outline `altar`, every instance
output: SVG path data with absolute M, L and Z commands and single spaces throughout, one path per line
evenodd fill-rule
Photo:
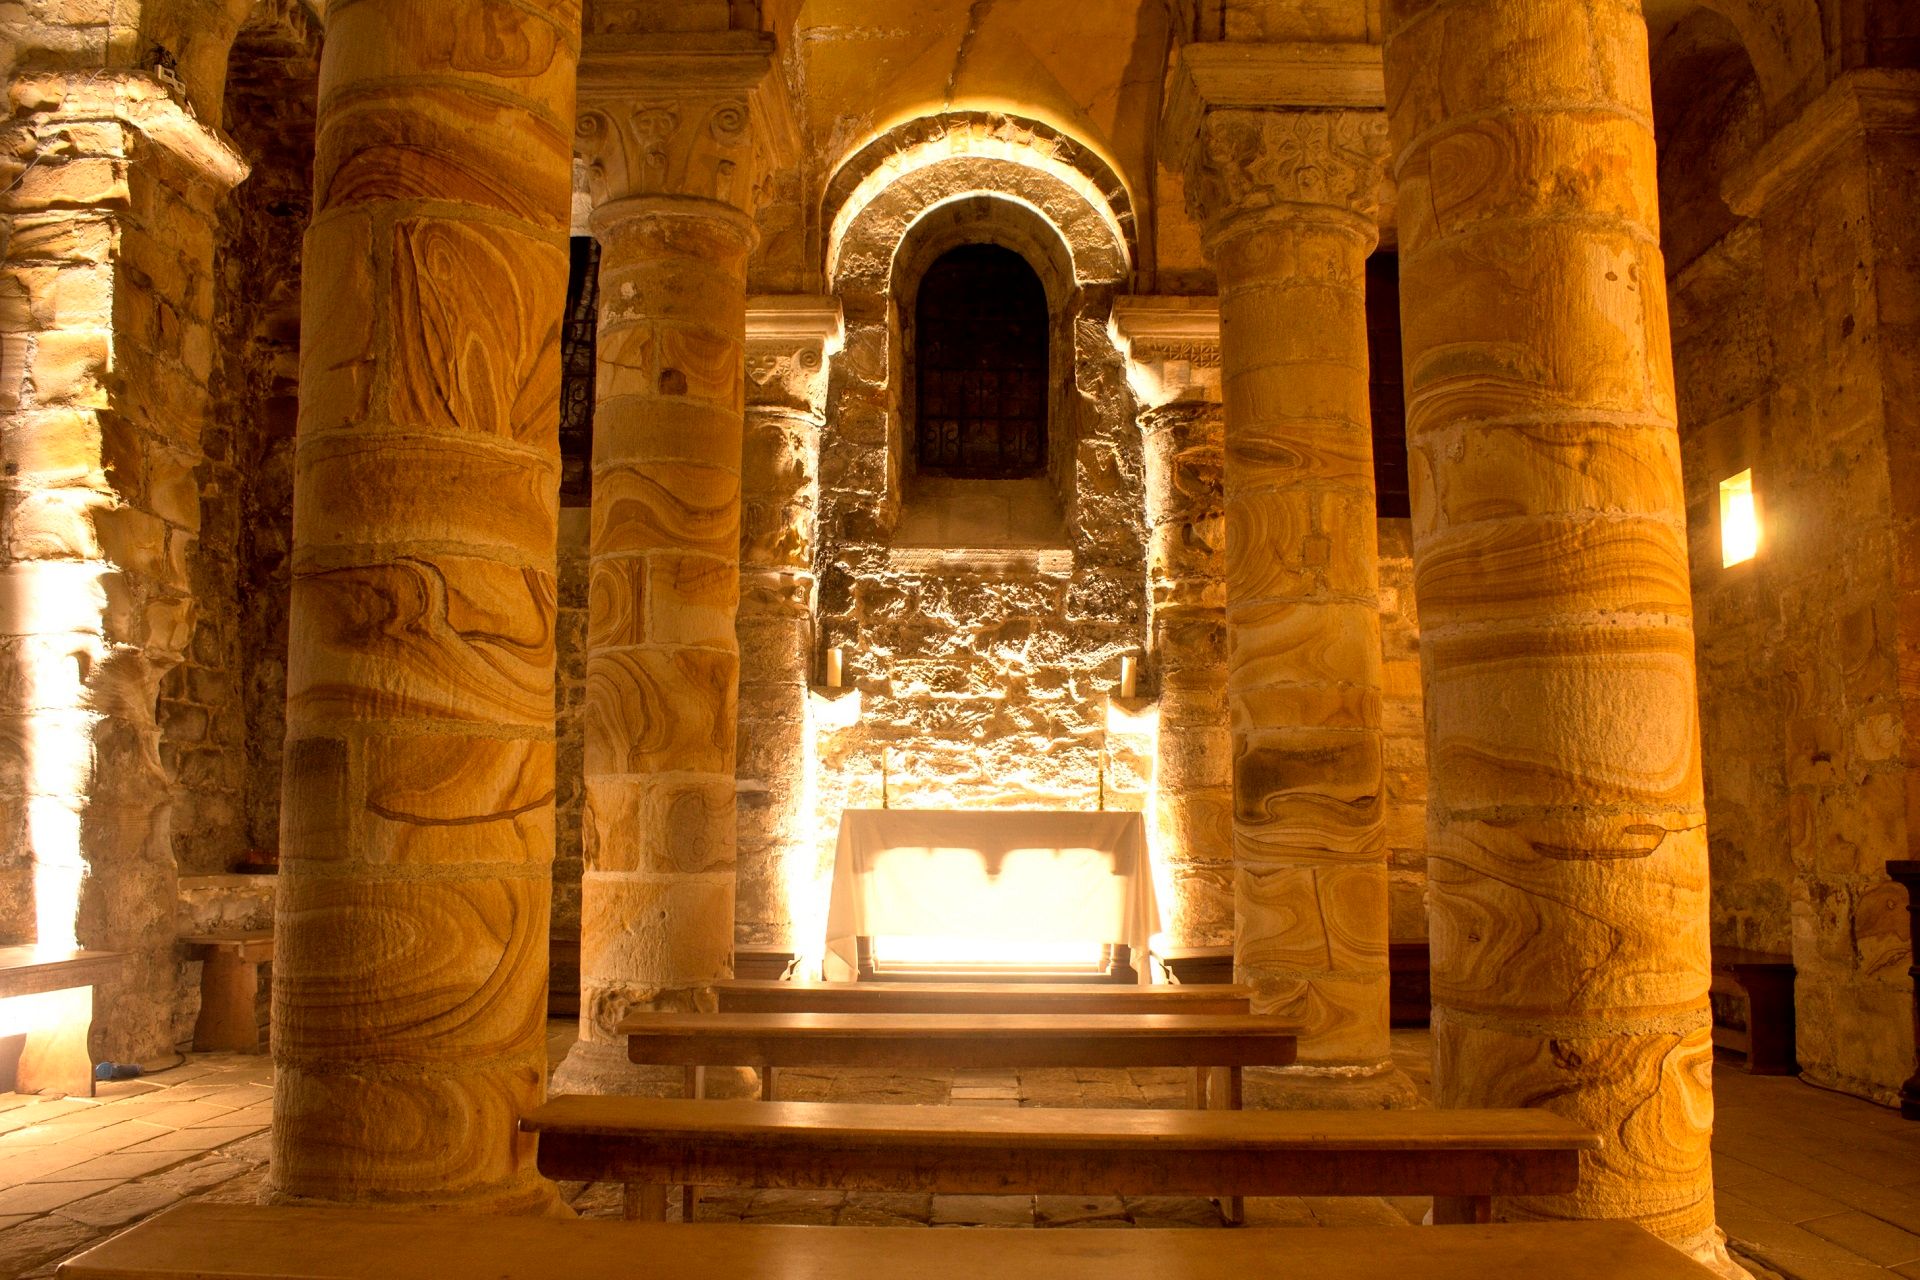
M 857 976 L 859 938 L 914 940 L 955 955 L 996 954 L 1000 949 L 1093 948 L 1124 942 L 1143 972 L 1150 938 L 1161 926 L 1141 814 L 1127 812 L 989 810 L 847 810 L 841 819 L 827 919 L 825 978 L 850 981 Z

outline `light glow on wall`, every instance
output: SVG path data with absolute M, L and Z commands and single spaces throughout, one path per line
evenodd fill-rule
M 1762 540 L 1762 529 L 1758 513 L 1751 469 L 1747 469 L 1721 482 L 1719 488 L 1720 516 L 1720 533 L 1723 567 L 1729 567 L 1751 560 L 1756 556 Z

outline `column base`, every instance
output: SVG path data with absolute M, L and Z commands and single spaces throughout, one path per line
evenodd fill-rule
M 630 1062 L 624 1045 L 610 1045 L 581 1040 L 576 1042 L 550 1078 L 549 1094 L 581 1094 L 601 1096 L 685 1097 L 685 1071 L 682 1067 L 644 1066 Z M 758 1098 L 758 1074 L 752 1069 L 738 1067 L 705 1067 L 703 1096 L 710 1098 Z
M 1755 1280 L 1754 1275 L 1730 1254 L 1725 1232 L 1716 1226 L 1704 1236 L 1691 1241 L 1675 1241 L 1675 1246 L 1701 1264 L 1727 1280 Z
M 1376 1065 L 1330 1066 L 1297 1065 L 1279 1068 L 1248 1068 L 1244 1074 L 1244 1104 L 1247 1109 L 1275 1110 L 1355 1110 L 1410 1109 L 1421 1105 L 1418 1087 L 1404 1071 L 1388 1061 Z

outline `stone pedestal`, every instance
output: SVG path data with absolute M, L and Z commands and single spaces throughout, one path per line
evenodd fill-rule
M 1385 61 L 1399 189 L 1403 323 L 1417 574 L 1430 751 L 1430 901 L 1436 1102 L 1451 1107 L 1547 1106 L 1608 1136 L 1604 1149 L 1584 1159 L 1579 1191 L 1496 1206 L 1503 1217 L 1627 1218 L 1704 1257 L 1717 1257 L 1708 1143 L 1712 1122 L 1706 853 L 1685 522 L 1657 212 L 1645 24 L 1634 0 L 1388 0 Z
M 1276 87 L 1272 104 L 1255 106 L 1203 48 L 1184 50 L 1166 127 L 1186 158 L 1187 190 L 1220 282 L 1222 377 L 1225 405 L 1226 612 L 1233 763 L 1236 977 L 1253 988 L 1256 1009 L 1300 1022 L 1303 1068 L 1372 1075 L 1389 1071 L 1387 934 L 1388 930 L 1376 508 L 1373 486 L 1364 265 L 1377 239 L 1375 223 L 1386 149 L 1384 116 L 1377 110 L 1305 107 Z
M 578 5 L 574 0 L 393 0 L 330 12 L 321 82 L 315 215 L 306 243 L 286 758 L 272 1042 L 277 1067 L 272 1174 L 281 1199 L 538 1211 L 559 1206 L 516 1120 L 543 1098 L 550 863 L 553 855 L 555 573 L 560 315 L 565 300 Z
M 735 778 L 746 267 L 756 234 L 750 211 L 770 129 L 765 113 L 775 70 L 772 38 L 751 31 L 693 36 L 590 36 L 582 65 L 577 145 L 585 159 L 601 256 L 584 761 L 586 780 L 581 955 L 581 1040 L 555 1075 L 555 1089 L 602 1092 L 673 1087 L 680 1075 L 628 1066 L 617 1027 L 629 1011 L 712 1008 L 712 985 L 731 974 L 736 870 Z

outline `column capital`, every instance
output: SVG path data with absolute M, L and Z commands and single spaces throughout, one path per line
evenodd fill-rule
M 1125 296 L 1115 299 L 1109 325 L 1110 337 L 1126 361 L 1129 381 L 1142 408 L 1154 411 L 1176 403 L 1217 404 L 1221 399 L 1220 308 L 1217 297 Z
M 221 194 L 248 178 L 251 166 L 219 131 L 198 120 L 168 87 L 142 73 L 116 70 L 97 70 L 80 73 L 56 71 L 18 72 L 7 91 L 13 121 L 55 131 L 71 126 L 115 124 L 168 153 Z M 96 127 L 85 131 L 85 140 L 67 158 L 99 157 L 121 162 L 131 158 L 110 130 L 104 133 Z
M 746 315 L 746 392 L 749 409 L 784 410 L 823 419 L 827 386 L 828 358 L 840 350 L 845 336 L 841 307 L 837 297 L 808 295 L 756 295 L 749 298 Z
M 797 163 L 800 141 L 771 34 L 731 30 L 727 32 L 588 36 L 583 42 L 575 146 L 587 169 L 588 184 L 596 208 L 627 198 L 688 197 L 719 202 L 751 217 L 761 201 L 763 184 L 774 172 Z
M 1238 218 L 1283 206 L 1317 206 L 1376 220 L 1383 198 L 1389 149 L 1380 48 L 1363 44 L 1188 44 L 1179 53 L 1161 127 L 1162 152 L 1185 176 L 1188 202 L 1209 240 Z
M 1731 209 L 1745 218 L 1759 216 L 1775 199 L 1793 192 L 1837 147 L 1871 133 L 1920 133 L 1920 69 L 1863 69 L 1843 74 L 1796 118 L 1779 130 L 1722 180 L 1722 194 Z

